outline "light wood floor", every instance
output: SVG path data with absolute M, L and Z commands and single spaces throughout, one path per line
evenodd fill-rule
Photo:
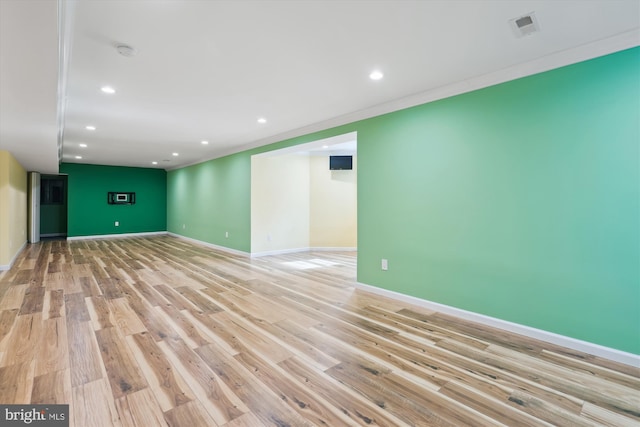
M 354 425 L 411 426 L 557 425 L 576 426 L 603 425 L 613 426 L 640 425 L 640 370 L 485 327 L 355 290 L 355 253 L 309 253 L 251 259 L 219 252 L 167 236 L 148 238 L 42 243 L 28 246 L 11 270 L 0 274 L 0 403 L 69 403 L 72 427 L 107 426 L 343 426 Z

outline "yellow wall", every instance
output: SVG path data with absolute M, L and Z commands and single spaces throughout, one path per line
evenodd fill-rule
M 353 155 L 353 170 L 329 170 L 329 160 L 327 156 L 311 156 L 310 164 L 310 246 L 330 248 L 336 247 L 355 248 L 357 244 L 357 158 Z
M 0 268 L 7 268 L 27 240 L 27 172 L 8 151 L 0 151 Z
M 302 155 L 293 154 L 284 156 L 266 157 L 254 156 L 252 160 L 251 179 L 251 252 L 255 253 L 286 250 L 291 249 L 305 249 L 309 247 L 309 157 Z

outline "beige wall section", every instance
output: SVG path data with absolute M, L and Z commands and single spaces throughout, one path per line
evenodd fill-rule
M 311 156 L 310 161 L 310 247 L 342 247 L 355 248 L 357 244 L 357 158 L 353 155 L 353 170 L 339 170 L 333 171 L 329 170 L 329 160 L 327 156 Z
M 0 268 L 7 268 L 11 262 L 25 243 L 27 238 L 27 172 L 9 152 L 0 150 Z
M 9 192 L 10 163 L 9 159 L 10 155 L 7 151 L 0 151 L 0 269 L 9 264 L 11 258 L 9 255 L 9 225 L 10 209 L 9 198 L 10 190 Z
M 251 253 L 277 251 L 309 247 L 309 157 L 302 155 L 293 154 L 284 156 L 268 157 L 252 156 L 251 185 Z

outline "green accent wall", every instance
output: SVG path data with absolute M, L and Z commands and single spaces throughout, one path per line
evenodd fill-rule
M 167 185 L 168 195 L 168 231 L 184 236 L 246 252 L 250 252 L 250 177 L 251 167 L 250 156 L 240 153 L 169 172 Z M 227 232 L 229 237 L 225 237 Z
M 490 316 L 630 352 L 640 354 L 639 150 L 640 136 L 640 50 L 634 49 L 377 118 L 359 129 L 359 230 L 358 280 L 362 282 Z M 389 271 L 380 271 L 380 258 L 389 258 Z
M 167 201 L 166 171 L 158 169 L 92 165 L 86 164 L 62 163 L 60 167 L 60 174 L 68 174 L 68 237 L 166 231 Z M 132 205 L 108 205 L 107 200 L 107 192 L 136 192 L 136 203 Z M 119 227 L 114 226 L 116 221 L 120 223 Z
M 239 250 L 250 251 L 250 155 L 354 131 L 358 131 L 358 281 L 367 284 L 640 355 L 640 146 L 640 48 L 634 48 L 588 61 L 286 141 L 168 173 L 169 231 Z M 389 271 L 380 270 L 381 258 L 389 259 Z M 224 239 L 224 230 L 234 227 L 230 239 Z

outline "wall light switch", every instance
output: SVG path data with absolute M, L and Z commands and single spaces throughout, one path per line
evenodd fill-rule
M 119 225 L 119 221 L 115 221 L 115 226 L 118 227 Z
M 228 238 L 229 236 L 229 232 L 227 232 L 229 231 L 225 232 L 225 238 Z
M 388 260 L 386 259 L 382 259 L 381 262 L 381 268 L 383 271 L 387 271 L 388 269 Z

